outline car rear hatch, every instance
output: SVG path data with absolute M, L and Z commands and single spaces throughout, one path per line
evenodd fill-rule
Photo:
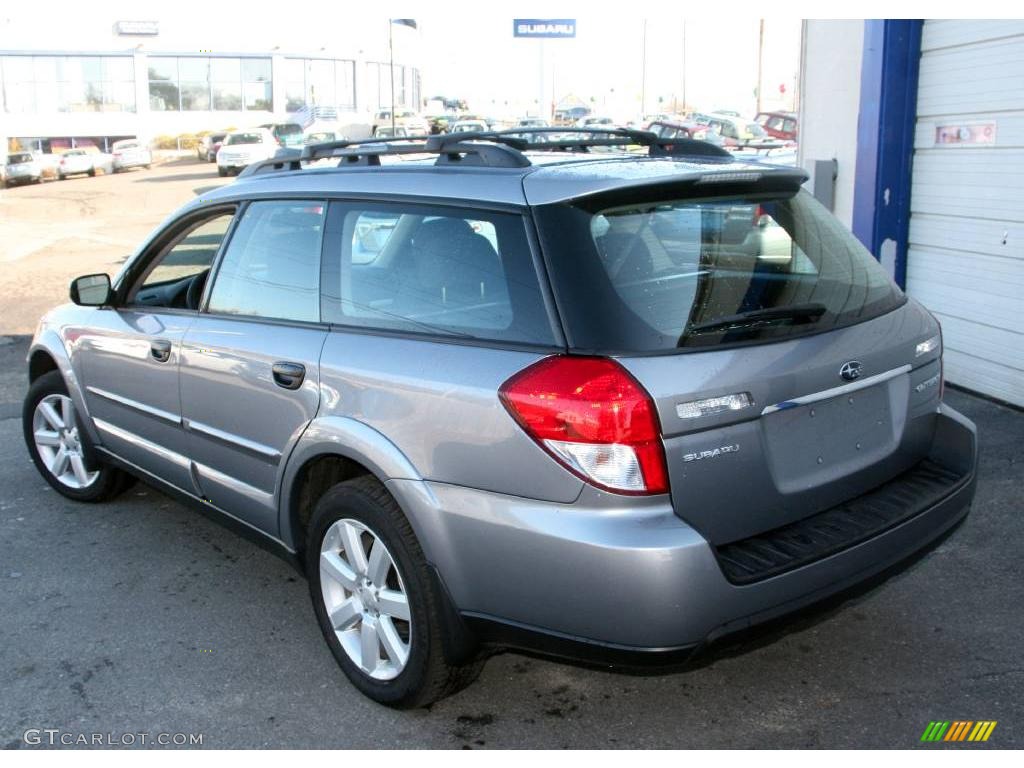
M 662 185 L 602 193 L 536 208 L 538 230 L 572 352 L 614 356 L 652 396 L 660 420 L 672 501 L 677 514 L 717 547 L 745 541 L 805 521 L 877 490 L 926 461 L 931 446 L 941 386 L 939 328 L 928 312 L 906 299 L 871 255 L 791 177 L 780 177 L 776 182 Z

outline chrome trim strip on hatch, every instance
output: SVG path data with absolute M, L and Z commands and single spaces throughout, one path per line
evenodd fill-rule
M 899 367 L 874 376 L 859 380 L 833 388 L 806 395 L 765 407 L 762 411 L 762 416 L 772 413 L 828 399 L 872 386 L 897 377 L 911 371 L 912 367 L 909 363 Z
M 86 386 L 87 391 L 108 400 L 125 406 L 145 414 L 150 415 L 175 425 L 181 425 L 181 417 L 176 414 L 165 411 L 93 386 Z
M 275 463 L 281 459 L 281 453 L 273 448 L 195 421 L 188 419 L 183 419 L 183 426 L 188 431 L 196 432 L 233 446 L 243 448 Z

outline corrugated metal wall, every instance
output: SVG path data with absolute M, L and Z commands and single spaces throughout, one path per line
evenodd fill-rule
M 1024 21 L 1012 21 L 926 21 L 923 30 L 912 189 L 907 291 L 935 313 L 944 327 L 946 380 L 1024 407 Z M 995 126 L 995 144 L 937 144 L 937 127 L 973 127 L 978 131 Z

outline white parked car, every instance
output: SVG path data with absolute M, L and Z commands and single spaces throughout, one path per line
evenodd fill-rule
M 262 127 L 229 133 L 225 138 L 217 155 L 218 175 L 225 176 L 232 172 L 238 173 L 250 164 L 272 158 L 279 147 L 277 142 L 270 130 Z
M 10 186 L 16 184 L 41 183 L 43 173 L 39 160 L 29 152 L 14 152 L 9 155 L 3 170 L 2 178 L 5 185 Z
M 488 132 L 490 129 L 487 123 L 482 120 L 461 120 L 454 123 L 450 130 L 451 133 L 470 132 Z
M 152 162 L 152 156 L 149 148 L 135 138 L 114 142 L 112 146 L 113 168 L 114 173 L 133 167 L 143 167 L 148 169 Z
M 71 149 L 61 154 L 58 167 L 58 178 L 63 181 L 67 176 L 81 174 L 95 175 L 97 170 L 107 173 L 111 173 L 113 169 L 113 157 L 109 154 L 81 149 Z

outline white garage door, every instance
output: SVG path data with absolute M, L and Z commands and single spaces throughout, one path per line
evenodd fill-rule
M 946 350 L 945 367 L 947 381 L 1024 407 L 1024 21 L 926 21 L 923 32 L 914 157 L 907 281 L 907 292 L 926 305 L 942 323 Z

